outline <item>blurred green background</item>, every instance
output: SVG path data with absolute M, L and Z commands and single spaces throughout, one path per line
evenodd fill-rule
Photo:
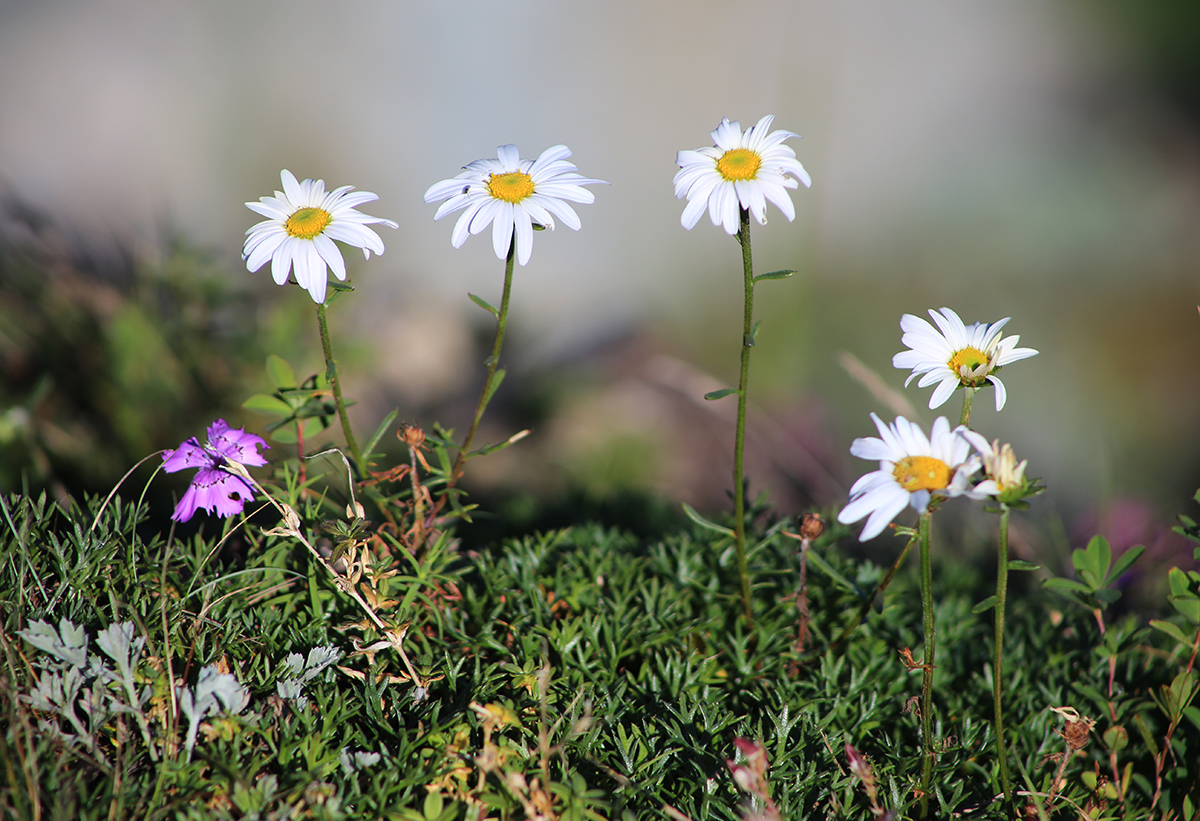
M 986 393 L 975 402 L 974 427 L 1010 442 L 1050 489 L 1034 506 L 1063 544 L 1080 545 L 1092 529 L 1180 550 L 1164 533 L 1200 484 L 1197 359 L 1200 258 L 1200 7 L 1188 2 L 742 2 L 372 2 L 3 0 L 0 5 L 0 476 L 5 491 L 30 486 L 107 491 L 136 460 L 200 431 L 216 413 L 256 431 L 266 421 L 239 409 L 244 397 L 269 388 L 261 367 L 268 352 L 289 357 L 305 375 L 320 369 L 311 302 L 298 288 L 275 289 L 265 271 L 249 275 L 238 258 L 243 234 L 257 218 L 241 204 L 279 188 L 279 169 L 379 193 L 364 212 L 399 221 L 399 231 L 381 230 L 388 253 L 367 263 L 348 253 L 356 292 L 333 306 L 332 321 L 359 429 L 369 430 L 394 406 L 407 419 L 465 427 L 492 329 L 466 292 L 497 301 L 503 269 L 485 236 L 451 249 L 452 218 L 435 224 L 423 190 L 510 141 L 527 157 L 566 142 L 582 173 L 610 181 L 581 212 L 583 230 L 538 234 L 531 264 L 517 272 L 506 381 L 484 434 L 494 440 L 531 425 L 536 434 L 514 449 L 472 464 L 477 491 L 602 499 L 633 489 L 719 511 L 730 480 L 732 402 L 702 403 L 702 393 L 736 379 L 741 294 L 737 244 L 706 221 L 684 232 L 671 185 L 676 150 L 704 145 L 723 115 L 750 125 L 766 112 L 804 139 L 791 141 L 815 184 L 794 194 L 798 218 L 753 229 L 757 269 L 798 268 L 797 278 L 760 285 L 748 475 L 784 514 L 844 501 L 847 486 L 868 467 L 847 455 L 852 438 L 873 433 L 868 412 L 895 413 L 852 369 L 897 392 L 906 376 L 889 365 L 900 346 L 899 315 L 950 306 L 968 322 L 1014 317 L 1007 330 L 1042 354 L 1004 370 L 1010 403 L 997 415 Z M 927 425 L 929 390 L 902 392 Z M 958 395 L 941 412 L 957 415 Z

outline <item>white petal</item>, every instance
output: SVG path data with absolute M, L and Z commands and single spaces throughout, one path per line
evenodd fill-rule
M 525 266 L 530 259 L 534 236 L 531 219 L 528 213 L 521 209 L 513 209 L 513 226 L 516 239 L 517 261 L 521 266 Z
M 931 410 L 939 407 L 947 401 L 960 383 L 960 380 L 956 378 L 948 378 L 941 381 L 933 393 L 928 406 Z
M 990 375 L 986 378 L 994 385 L 995 391 L 995 407 L 996 411 L 1001 411 L 1006 403 L 1007 393 L 1005 386 L 999 378 L 995 376 Z
M 512 241 L 514 226 L 514 207 L 509 203 L 504 203 L 495 214 L 493 228 L 493 246 L 497 257 L 503 260 L 507 257 Z
M 295 241 L 290 239 L 282 243 L 272 256 L 272 278 L 277 285 L 283 285 L 287 282 L 292 263 L 293 254 L 295 250 Z
M 333 240 L 323 235 L 315 237 L 312 243 L 317 253 L 333 272 L 336 277 L 343 282 L 346 278 L 346 271 L 344 261 L 341 254 Z
M 514 144 L 506 144 L 497 148 L 497 157 L 505 173 L 519 170 L 520 162 L 519 152 Z

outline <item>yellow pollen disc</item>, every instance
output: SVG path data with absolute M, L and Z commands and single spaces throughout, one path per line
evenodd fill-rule
M 534 184 L 531 177 L 524 172 L 517 171 L 500 174 L 492 174 L 487 183 L 487 188 L 492 197 L 514 204 L 526 199 L 534 193 Z
M 950 467 L 937 458 L 922 456 L 904 457 L 895 463 L 893 473 L 895 480 L 906 490 L 912 492 L 923 490 L 940 490 L 948 487 L 951 477 Z
M 288 218 L 284 225 L 286 231 L 291 236 L 307 240 L 311 240 L 322 233 L 332 220 L 331 215 L 323 209 L 312 207 L 305 207 L 299 209 Z
M 731 181 L 755 179 L 762 163 L 761 156 L 747 148 L 737 148 L 727 151 L 717 162 L 717 169 L 724 179 Z
M 973 372 L 982 365 L 986 365 L 989 361 L 988 356 L 981 351 L 973 347 L 968 347 L 957 351 L 947 364 L 951 371 L 958 376 L 962 376 L 962 367 L 966 367 L 968 372 Z M 964 384 L 973 384 L 980 380 L 964 380 Z

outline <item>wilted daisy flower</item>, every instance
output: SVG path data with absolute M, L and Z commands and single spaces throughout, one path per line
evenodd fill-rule
M 515 145 L 510 144 L 497 147 L 498 158 L 476 160 L 464 166 L 464 171 L 455 177 L 434 184 L 425 192 L 424 201 L 429 203 L 447 199 L 435 213 L 435 220 L 455 211 L 466 209 L 455 225 L 452 235 L 452 246 L 460 249 L 469 235 L 482 233 L 490 223 L 493 227 L 493 244 L 496 255 L 502 260 L 506 258 L 515 235 L 517 261 L 523 266 L 528 262 L 532 249 L 534 225 L 553 230 L 555 217 L 576 231 L 581 225 L 578 215 L 567 202 L 592 203 L 595 195 L 581 186 L 592 184 L 608 184 L 603 180 L 586 178 L 576 173 L 576 166 L 565 159 L 572 153 L 564 144 L 546 149 L 535 161 L 521 159 Z
M 939 383 L 930 399 L 929 408 L 934 409 L 944 404 L 957 387 L 980 388 L 989 382 L 995 386 L 995 407 L 998 412 L 1006 403 L 1006 388 L 995 374 L 1002 366 L 1036 355 L 1039 351 L 1029 348 L 1017 348 L 1019 336 L 1001 338 L 1001 329 L 1010 321 L 1010 317 L 991 324 L 975 323 L 967 327 L 953 310 L 944 307 L 939 313 L 930 309 L 929 314 L 937 325 L 937 330 L 922 318 L 906 313 L 901 318 L 902 342 L 911 349 L 896 354 L 893 359 L 894 368 L 913 369 L 904 386 L 920 375 L 919 388 Z
M 960 429 L 959 433 L 976 449 L 982 458 L 985 479 L 974 487 L 975 492 L 1010 504 L 1036 492 L 1025 475 L 1027 460 L 1018 461 L 1010 444 L 1001 444 L 998 439 L 990 443 L 979 433 L 966 429 Z
M 725 118 L 711 134 L 716 146 L 677 152 L 677 165 L 681 167 L 674 177 L 676 199 L 689 198 L 680 222 L 690 231 L 707 207 L 713 225 L 722 225 L 729 235 L 737 234 L 740 208 L 746 208 L 761 225 L 766 223 L 766 201 L 773 202 L 791 222 L 796 214 L 786 189 L 796 189 L 802 182 L 806 188 L 811 186 L 811 177 L 796 158 L 794 150 L 782 142 L 798 135 L 786 130 L 767 132 L 775 116 L 767 115 L 743 133 L 738 122 Z
M 178 503 L 172 516 L 175 521 L 187 522 L 200 507 L 220 517 L 227 517 L 241 512 L 245 502 L 253 500 L 253 488 L 244 479 L 228 470 L 225 466 L 231 462 L 254 466 L 268 464 L 257 448 L 268 447 L 263 439 L 242 429 L 233 430 L 223 419 L 217 419 L 208 427 L 206 443 L 202 446 L 195 437 L 189 438 L 176 449 L 163 452 L 163 471 L 174 472 L 188 468 L 199 468 L 188 489 Z
M 849 504 L 838 514 L 838 520 L 846 525 L 870 516 L 860 536 L 860 542 L 877 536 L 891 520 L 908 505 L 918 512 L 925 512 L 933 495 L 944 497 L 964 495 L 974 498 L 984 498 L 972 490 L 969 479 L 979 468 L 979 458 L 972 455 L 968 440 L 956 434 L 961 427 L 952 432 L 946 417 L 935 419 L 930 437 L 926 437 L 919 425 L 899 416 L 889 427 L 873 412 L 871 416 L 882 438 L 870 437 L 855 439 L 849 451 L 859 458 L 879 461 L 880 469 L 860 477 L 851 488 Z
M 384 246 L 379 236 L 366 226 L 375 223 L 397 228 L 397 223 L 386 219 L 368 216 L 354 210 L 358 206 L 379 198 L 372 192 L 351 193 L 353 186 L 344 186 L 326 194 L 323 180 L 307 179 L 299 183 L 293 174 L 285 169 L 280 173 L 284 192 L 275 191 L 275 197 L 262 197 L 258 203 L 246 202 L 246 206 L 267 219 L 251 227 L 242 252 L 249 271 L 254 272 L 271 259 L 273 280 L 280 285 L 285 284 L 292 269 L 299 285 L 308 291 L 317 304 L 324 303 L 327 286 L 327 265 L 341 282 L 347 278 L 344 260 L 334 240 L 360 248 L 369 260 L 371 250 L 382 255 Z

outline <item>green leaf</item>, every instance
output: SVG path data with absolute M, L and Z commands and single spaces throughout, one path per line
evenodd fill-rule
M 1114 582 L 1145 552 L 1146 548 L 1141 545 L 1136 545 L 1127 549 L 1115 563 L 1108 572 L 1104 581 L 1104 586 L 1110 585 Z
M 734 531 L 727 527 L 722 526 L 708 520 L 701 515 L 686 503 L 682 503 L 683 509 L 688 518 L 700 526 L 712 531 L 731 537 L 735 537 Z
M 468 293 L 469 298 L 475 303 L 486 310 L 498 319 L 499 317 L 499 313 L 498 309 L 482 298 L 472 293 Z
M 789 278 L 798 272 L 795 270 L 785 269 L 762 274 L 754 277 L 752 281 L 756 283 L 763 280 L 776 280 Z
M 493 445 L 486 445 L 472 452 L 471 456 L 482 455 L 486 455 L 506 448 L 525 438 L 532 432 L 531 429 L 526 429 L 517 433 L 500 443 Z
M 861 589 L 843 576 L 830 565 L 813 548 L 807 551 L 808 560 L 815 566 L 821 570 L 847 590 L 861 597 L 865 597 Z
M 367 442 L 364 451 L 363 449 L 364 458 L 369 462 L 371 455 L 379 441 L 398 415 L 398 410 L 394 409 L 387 416 Z
M 266 366 L 268 377 L 276 388 L 283 389 L 296 387 L 297 383 L 292 366 L 280 356 L 273 354 L 268 356 Z
M 492 397 L 498 389 L 503 381 L 506 374 L 506 369 L 501 368 L 496 371 L 494 377 L 490 386 L 481 403 L 485 405 L 489 403 Z
M 1151 753 L 1152 757 L 1157 758 L 1159 751 L 1153 736 L 1141 713 L 1134 714 L 1134 724 L 1147 748 Z
M 1051 589 L 1081 593 L 1087 595 L 1093 594 L 1093 589 L 1076 581 L 1059 577 L 1054 577 L 1043 581 L 1043 586 Z
M 293 409 L 285 402 L 274 396 L 265 394 L 257 394 L 250 397 L 241 404 L 243 408 L 254 412 L 272 415 L 290 416 Z
M 703 395 L 705 400 L 714 400 L 722 398 L 728 395 L 738 393 L 738 389 L 728 388 L 725 388 L 717 390 L 711 391 Z
M 975 605 L 972 609 L 972 614 L 979 614 L 992 609 L 999 603 L 999 599 L 996 595 L 992 595 Z
M 443 801 L 441 793 L 435 791 L 427 794 L 423 805 L 423 811 L 424 817 L 430 821 L 435 821 L 441 815 L 443 808 Z
M 323 420 L 319 418 L 312 418 L 301 421 L 291 420 L 269 424 L 263 427 L 273 442 L 280 444 L 296 444 L 298 440 L 296 429 L 296 424 L 302 424 L 304 437 L 306 441 L 321 431 L 328 424 L 323 424 Z
M 1103 581 L 1106 576 L 1111 565 L 1111 549 L 1108 542 L 1104 537 L 1097 535 L 1092 538 L 1085 550 L 1077 549 L 1073 551 L 1072 558 L 1077 574 L 1092 591 L 1104 586 Z
M 749 334 L 745 335 L 743 341 L 745 347 L 753 347 L 756 343 L 757 336 L 761 327 L 761 320 L 754 323 Z
M 1008 570 L 1013 571 L 1023 572 L 1040 570 L 1041 566 L 1034 563 L 1021 560 L 1010 560 L 1008 563 Z
M 1178 642 L 1185 645 L 1190 646 L 1191 640 L 1187 638 L 1180 628 L 1173 623 L 1160 620 L 1150 620 L 1149 625 L 1173 638 Z
M 1200 573 L 1193 572 L 1187 573 L 1178 568 L 1172 568 L 1168 575 L 1170 591 L 1168 599 L 1172 606 L 1193 625 L 1200 625 L 1200 594 L 1192 589 L 1194 583 L 1200 590 Z

